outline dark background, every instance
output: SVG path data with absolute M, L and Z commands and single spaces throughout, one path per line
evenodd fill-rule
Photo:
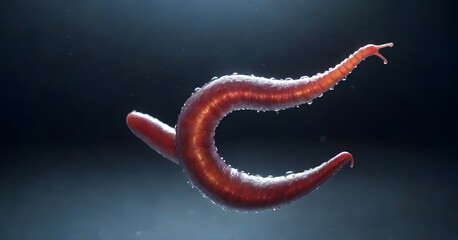
M 458 239 L 457 178 L 457 70 L 456 4 L 452 1 L 269 1 L 209 1 L 170 0 L 166 1 L 60 1 L 56 0 L 26 1 L 0 2 L 0 105 L 1 109 L 0 128 L 0 239 L 345 239 Z M 135 138 L 125 125 L 125 115 L 134 109 L 150 114 L 173 126 L 183 104 L 193 91 L 212 78 L 233 73 L 282 78 L 312 75 L 333 66 L 364 44 L 394 42 L 396 47 L 381 50 L 390 62 L 387 66 L 374 56 L 365 61 L 343 82 L 312 104 L 276 113 L 236 112 L 226 117 L 217 129 L 216 138 L 219 151 L 233 166 L 254 173 L 279 175 L 289 170 L 301 171 L 317 165 L 344 149 L 354 154 L 357 166 L 351 170 L 345 168 L 318 191 L 275 212 L 251 213 L 224 212 L 187 185 L 180 167 L 166 160 Z

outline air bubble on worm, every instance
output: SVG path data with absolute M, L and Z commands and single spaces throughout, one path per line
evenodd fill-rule
M 342 81 L 346 81 L 347 78 L 343 78 Z
M 285 174 L 285 176 L 288 176 L 294 174 L 294 172 L 292 171 L 287 171 Z
M 334 87 L 332 87 L 328 90 L 332 90 L 330 91 L 334 90 Z
M 280 207 L 276 207 L 271 210 L 273 211 L 277 211 L 281 208 Z
M 297 174 L 294 173 L 290 174 L 286 176 L 285 177 L 285 178 L 290 179 L 294 178 L 297 176 L 295 175 Z
M 219 77 L 215 76 L 211 78 L 211 81 L 217 80 L 218 78 Z
M 303 76 L 301 76 L 300 79 L 305 79 L 310 77 L 305 75 Z
M 317 97 L 321 98 L 323 95 L 324 94 L 321 94 Z
M 307 102 L 308 105 L 310 105 L 314 102 L 312 101 Z
M 239 75 L 237 74 L 239 73 L 235 72 L 231 75 Z
M 222 210 L 224 211 L 228 211 L 230 210 L 224 207 L 222 207 Z
M 276 78 L 275 77 L 271 77 L 270 80 L 276 80 Z
M 273 175 L 268 175 L 267 178 L 273 178 Z
M 289 77 L 284 80 L 288 80 L 287 81 L 293 80 L 293 79 Z
M 194 92 L 196 92 L 200 90 L 201 88 L 200 87 L 196 87 L 194 90 Z

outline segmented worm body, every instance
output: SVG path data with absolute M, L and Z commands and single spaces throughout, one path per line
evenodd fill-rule
M 281 110 L 309 102 L 321 95 L 347 76 L 361 61 L 370 56 L 375 55 L 381 58 L 386 65 L 387 61 L 378 51 L 384 47 L 393 47 L 392 43 L 378 45 L 365 45 L 339 64 L 325 72 L 309 77 L 305 77 L 295 80 L 277 80 L 236 74 L 222 77 L 208 83 L 198 90 L 187 100 L 182 109 L 175 129 L 148 115 L 136 112 L 130 113 L 127 117 L 128 126 L 139 138 L 165 157 L 182 166 L 191 183 L 212 201 L 228 209 L 258 211 L 268 209 L 275 209 L 284 204 L 295 200 L 312 191 L 339 170 L 346 162 L 353 166 L 353 159 L 351 153 L 343 152 L 326 162 L 312 169 L 286 176 L 270 177 L 263 177 L 251 175 L 235 169 L 226 164 L 218 154 L 214 142 L 214 132 L 221 119 L 232 111 L 245 109 L 261 111 Z

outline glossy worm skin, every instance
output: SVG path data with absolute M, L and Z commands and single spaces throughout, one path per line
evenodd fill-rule
M 132 131 L 147 144 L 165 157 L 176 163 L 181 165 L 190 182 L 206 196 L 214 202 L 228 209 L 251 211 L 258 211 L 268 209 L 274 209 L 299 198 L 312 191 L 334 174 L 347 162 L 353 167 L 353 159 L 351 153 L 343 152 L 326 162 L 312 169 L 286 176 L 272 177 L 263 177 L 251 175 L 237 170 L 226 164 L 218 154 L 214 142 L 214 132 L 221 119 L 232 111 L 247 109 L 261 111 L 281 110 L 309 102 L 320 96 L 343 79 L 364 59 L 373 55 L 380 57 L 386 65 L 387 61 L 378 51 L 384 47 L 393 47 L 392 43 L 378 45 L 365 45 L 339 64 L 325 72 L 309 77 L 305 77 L 295 80 L 277 80 L 236 74 L 222 77 L 208 83 L 198 90 L 187 100 L 182 109 L 175 129 L 148 115 L 136 112 L 130 113 L 127 117 L 127 124 Z

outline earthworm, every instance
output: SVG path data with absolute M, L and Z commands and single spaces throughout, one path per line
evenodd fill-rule
M 347 152 L 342 152 L 326 162 L 312 169 L 277 177 L 264 177 L 252 175 L 236 169 L 225 163 L 217 152 L 214 140 L 215 130 L 222 118 L 232 111 L 240 110 L 277 111 L 307 103 L 320 96 L 326 91 L 333 88 L 336 84 L 347 76 L 362 60 L 373 55 L 380 57 L 386 65 L 388 61 L 379 53 L 380 49 L 393 46 L 393 42 L 380 45 L 369 44 L 361 48 L 333 68 L 310 77 L 280 80 L 236 74 L 224 76 L 213 80 L 196 90 L 183 106 L 175 129 L 153 117 L 134 111 L 127 115 L 127 123 L 132 132 L 152 148 L 165 157 L 180 165 L 189 179 L 190 183 L 209 199 L 227 209 L 250 211 L 259 211 L 267 209 L 277 209 L 282 205 L 293 201 L 312 191 L 338 171 L 344 164 L 349 163 L 353 168 L 353 156 Z

